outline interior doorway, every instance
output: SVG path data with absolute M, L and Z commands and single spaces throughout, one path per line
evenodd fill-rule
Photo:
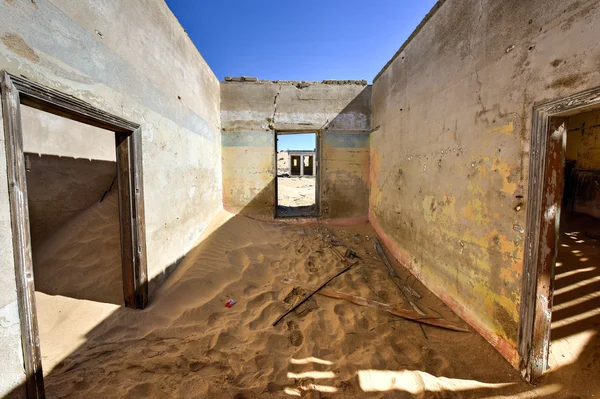
M 27 397 L 44 397 L 43 374 L 35 291 L 32 252 L 32 240 L 27 185 L 27 171 L 32 169 L 32 161 L 27 162 L 24 145 L 22 116 L 24 106 L 112 132 L 115 152 L 120 245 L 120 262 L 123 302 L 126 306 L 141 309 L 147 305 L 147 274 L 142 173 L 141 126 L 95 108 L 85 102 L 4 71 L 0 71 L 0 88 L 2 99 L 2 111 L 5 145 L 9 203 L 16 284 Z
M 586 348 L 591 344 L 597 343 L 600 324 L 600 110 L 593 110 L 564 118 L 566 137 L 563 199 L 562 200 L 557 255 L 555 265 L 549 356 L 548 363 L 549 368 L 556 369 L 577 362 L 581 356 L 585 356 Z
M 46 377 L 64 358 L 64 354 L 75 350 L 81 343 L 81 336 L 103 320 L 107 314 L 124 305 L 124 296 L 122 276 L 115 140 L 115 133 L 21 105 L 21 117 L 26 175 L 27 198 L 37 316 L 43 372 Z M 82 316 L 74 310 L 82 306 L 93 306 L 93 310 Z M 95 304 L 83 305 L 91 300 Z
M 600 373 L 600 363 L 585 361 L 586 357 L 594 356 L 592 348 L 600 346 L 600 93 L 600 87 L 565 98 L 535 106 L 532 120 L 531 153 L 527 208 L 527 221 L 519 329 L 519 351 L 523 376 L 532 381 L 540 377 L 549 367 L 555 369 L 577 364 L 595 364 Z
M 277 179 L 276 190 L 276 217 L 312 217 L 317 216 L 318 170 L 318 134 L 302 132 L 298 133 L 282 132 L 276 132 L 276 170 Z

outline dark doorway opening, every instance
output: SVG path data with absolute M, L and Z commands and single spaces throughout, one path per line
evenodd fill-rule
M 600 319 L 600 110 L 593 110 L 564 118 L 566 141 L 564 148 L 565 165 L 564 170 L 564 185 L 561 209 L 558 243 L 553 282 L 553 296 L 548 366 L 553 370 L 576 362 L 584 353 L 589 344 L 599 345 Z
M 313 217 L 317 215 L 317 203 L 318 183 L 317 168 L 318 164 L 317 133 L 295 133 L 277 132 L 276 143 L 276 167 L 277 171 L 276 212 L 276 217 Z
M 523 376 L 531 382 L 541 377 L 548 367 L 559 368 L 588 365 L 594 348 L 600 346 L 600 278 L 598 270 L 600 261 L 600 197 L 600 88 L 594 88 L 563 98 L 534 106 L 532 120 L 526 231 L 524 242 L 523 285 L 522 283 L 518 348 Z

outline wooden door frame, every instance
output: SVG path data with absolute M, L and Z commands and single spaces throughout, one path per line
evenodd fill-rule
M 115 132 L 121 244 L 122 274 L 125 305 L 132 308 L 141 309 L 146 306 L 148 294 L 144 207 L 142 176 L 141 126 L 99 110 L 87 103 L 24 78 L 16 76 L 2 70 L 0 74 L 0 81 L 6 153 L 8 187 L 17 293 L 27 394 L 28 398 L 44 398 L 43 377 L 36 310 L 26 179 L 21 121 L 20 105 L 25 105 L 42 111 Z
M 289 130 L 274 131 L 274 136 L 275 168 L 275 196 L 274 219 L 285 218 L 319 218 L 321 214 L 320 197 L 321 199 L 321 163 L 322 159 L 321 150 L 322 145 L 321 142 L 321 130 L 296 130 L 293 129 Z M 292 134 L 315 134 L 316 152 L 313 162 L 313 170 L 315 181 L 315 211 L 314 215 L 308 216 L 295 216 L 291 217 L 281 216 L 277 215 L 278 201 L 278 171 L 277 164 L 278 160 L 277 141 L 278 135 L 290 135 Z M 290 177 L 291 175 L 291 164 L 290 166 Z
M 555 123 L 565 117 L 600 107 L 600 86 L 555 100 L 534 105 L 532 114 L 526 231 L 524 246 L 523 273 L 519 319 L 518 349 L 521 362 L 520 367 L 523 377 L 530 381 L 539 378 L 547 368 L 550 335 L 554 276 L 554 269 L 558 247 L 557 242 L 559 230 L 560 206 L 563 188 L 560 184 L 564 171 L 560 169 L 562 152 L 557 159 L 557 154 L 550 154 L 549 148 L 557 148 L 550 136 L 559 126 Z M 552 217 L 545 216 L 550 206 L 555 208 Z M 553 182 L 547 177 L 556 172 L 556 178 Z M 543 193 L 553 193 L 549 196 Z

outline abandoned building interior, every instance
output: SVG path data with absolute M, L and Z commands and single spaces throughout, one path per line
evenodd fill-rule
M 97 0 L 0 0 L 0 88 L 1 94 L 0 217 L 0 398 L 82 397 L 207 398 L 354 397 L 592 398 L 600 396 L 600 115 L 600 3 L 596 0 L 440 0 L 370 83 L 365 80 L 273 81 L 241 76 L 219 81 L 163 0 L 136 2 Z M 280 147 L 281 137 L 312 134 L 315 148 Z

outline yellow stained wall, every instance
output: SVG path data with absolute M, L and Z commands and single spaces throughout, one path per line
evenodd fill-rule
M 262 218 L 269 219 L 274 216 L 275 194 L 275 163 L 274 132 L 223 132 L 222 138 L 223 190 L 223 200 L 224 208 L 233 213 L 250 215 Z
M 372 125 L 378 128 L 371 135 L 369 219 L 388 247 L 402 263 L 492 344 L 514 367 L 519 367 L 519 326 L 529 173 L 532 107 L 536 104 L 563 97 L 600 85 L 600 69 L 597 62 L 600 57 L 600 8 L 597 2 L 546 0 L 517 1 L 465 0 L 447 0 L 437 4 L 432 13 L 374 80 L 372 92 Z
M 321 183 L 322 181 L 321 196 L 321 216 L 325 218 L 348 218 L 353 219 L 366 218 L 368 211 L 369 173 L 369 133 L 353 133 L 333 132 L 325 131 L 322 140 L 323 146 Z

